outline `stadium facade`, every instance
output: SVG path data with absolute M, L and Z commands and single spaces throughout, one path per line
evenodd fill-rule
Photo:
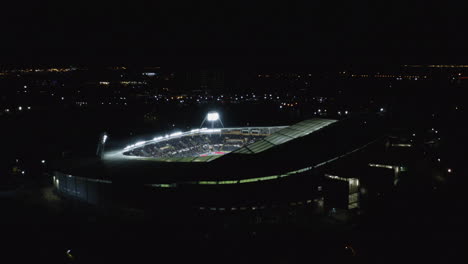
M 53 176 L 54 186 L 60 195 L 97 205 L 127 206 L 146 208 L 188 208 L 211 211 L 243 211 L 271 208 L 306 206 L 317 212 L 324 212 L 331 208 L 358 209 L 360 205 L 362 183 L 358 174 L 343 173 L 339 176 L 329 172 L 337 163 L 348 160 L 368 148 L 385 140 L 385 127 L 380 118 L 367 116 L 338 120 L 315 118 L 303 121 L 290 126 L 199 129 L 159 136 L 151 140 L 137 142 L 119 150 L 104 153 L 102 159 L 95 157 L 75 159 L 64 159 L 57 163 Z

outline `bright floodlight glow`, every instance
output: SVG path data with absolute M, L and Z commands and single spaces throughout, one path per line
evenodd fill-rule
M 133 145 L 137 146 L 141 145 L 145 143 L 145 141 L 140 141 L 136 143 Z
M 104 135 L 102 139 L 102 143 L 105 143 L 108 137 L 107 135 Z
M 219 120 L 219 114 L 216 112 L 211 112 L 207 114 L 207 120 L 210 121 L 215 121 Z
M 221 129 L 205 129 L 199 132 L 203 133 L 217 133 L 221 132 Z
M 171 137 L 182 135 L 182 132 L 177 132 L 170 134 L 170 138 Z
M 152 140 L 156 141 L 160 140 L 164 137 L 160 136 L 158 137 L 156 137 Z

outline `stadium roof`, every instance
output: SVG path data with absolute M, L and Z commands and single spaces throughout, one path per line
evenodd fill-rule
M 65 173 L 85 177 L 118 180 L 124 182 L 128 181 L 153 184 L 158 183 L 168 183 L 203 180 L 208 181 L 228 181 L 285 174 L 308 167 L 316 166 L 333 161 L 342 156 L 359 149 L 384 135 L 386 121 L 376 117 L 372 118 L 367 117 L 349 118 L 338 122 L 327 119 L 310 119 L 280 130 L 272 134 L 259 142 L 247 146 L 247 151 L 229 153 L 213 160 L 212 162 L 199 162 L 212 157 L 204 157 L 172 159 L 167 162 L 156 161 L 148 158 L 122 158 L 118 155 L 117 158 L 100 160 L 96 157 L 85 159 L 76 159 L 70 158 L 62 160 L 57 164 L 56 169 Z M 189 161 L 183 159 L 194 159 Z
M 233 152 L 233 153 L 244 154 L 252 154 L 261 152 L 282 144 L 297 138 L 300 138 L 331 124 L 338 120 L 325 119 L 315 118 L 313 119 L 306 120 L 293 125 L 280 130 L 274 133 L 269 136 L 254 143 L 243 147 Z

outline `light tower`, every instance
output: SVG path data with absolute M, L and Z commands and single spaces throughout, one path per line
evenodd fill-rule
M 218 112 L 210 111 L 212 112 L 208 112 L 208 113 L 201 124 L 200 129 L 206 121 L 210 122 L 211 124 L 211 128 L 214 128 L 214 124 L 215 122 L 219 122 L 223 128 L 224 126 L 221 120 Z
M 97 149 L 96 154 L 98 157 L 102 159 L 104 151 L 106 141 L 108 137 L 106 132 L 103 132 L 101 135 L 100 140 L 99 140 Z

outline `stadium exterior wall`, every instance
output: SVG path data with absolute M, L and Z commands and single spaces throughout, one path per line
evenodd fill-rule
M 109 197 L 105 194 L 111 192 L 111 181 L 80 177 L 69 175 L 56 171 L 53 175 L 53 183 L 58 193 L 64 196 L 81 201 L 96 205 L 105 203 L 109 201 Z

